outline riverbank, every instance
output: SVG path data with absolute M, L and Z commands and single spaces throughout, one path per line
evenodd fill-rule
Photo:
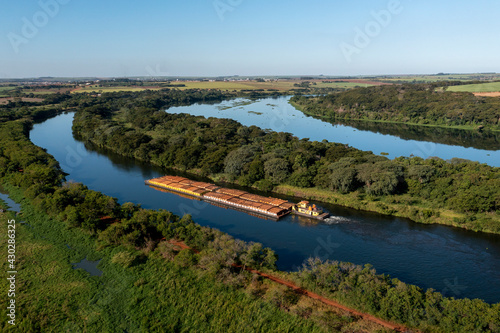
M 430 203 L 424 203 L 417 204 L 414 198 L 408 195 L 402 195 L 390 197 L 381 197 L 371 198 L 364 193 L 358 191 L 345 194 L 318 188 L 302 188 L 284 184 L 276 186 L 270 193 L 281 194 L 298 198 L 300 200 L 312 200 L 341 206 L 358 210 L 383 214 L 398 217 L 407 218 L 414 222 L 426 224 L 437 224 L 455 227 L 473 231 L 495 234 L 500 234 L 496 225 L 492 225 L 491 230 L 478 223 L 466 223 L 471 218 L 467 214 L 456 212 L 451 210 L 436 208 L 432 208 Z M 209 180 L 221 182 L 221 176 L 212 177 L 208 175 Z M 495 222 L 500 224 L 500 220 L 493 214 L 488 214 Z M 190 170 L 193 175 L 200 176 L 200 173 L 195 170 Z M 256 186 L 252 188 L 259 190 Z
M 309 197 L 316 196 L 319 200 L 338 204 L 347 207 L 407 218 L 419 223 L 449 225 L 469 230 L 500 234 L 500 217 L 494 213 L 496 209 L 500 169 L 475 162 L 458 159 L 448 162 L 438 159 L 406 158 L 402 157 L 391 160 L 368 151 L 363 151 L 341 144 L 300 139 L 288 133 L 268 131 L 255 127 L 246 127 L 233 120 L 151 111 L 136 114 L 119 111 L 107 111 L 104 117 L 82 110 L 75 115 L 73 123 L 73 134 L 80 140 L 115 153 L 167 169 L 173 169 L 204 176 L 215 181 L 224 181 L 269 192 L 280 186 L 292 186 L 297 197 L 309 199 L 299 194 L 306 189 Z
M 455 125 L 430 124 L 426 124 L 411 122 L 396 121 L 384 120 L 380 120 L 364 118 L 350 118 L 346 119 L 342 117 L 334 118 L 327 116 L 313 113 L 309 111 L 303 106 L 297 103 L 290 100 L 289 102 L 292 106 L 306 115 L 312 117 L 322 120 L 326 122 L 333 123 L 333 121 L 339 121 L 348 120 L 374 123 L 395 124 L 418 126 L 430 128 L 435 128 L 452 129 L 468 131 L 480 131 L 489 132 L 500 133 L 500 128 L 496 127 L 487 126 Z
M 456 222 L 456 219 L 465 219 L 467 215 L 447 210 L 430 208 L 426 205 L 417 205 L 411 202 L 414 200 L 408 196 L 402 196 L 396 199 L 388 198 L 376 198 L 376 200 L 364 199 L 367 197 L 362 193 L 358 192 L 354 192 L 347 194 L 343 194 L 322 189 L 314 188 L 300 188 L 287 185 L 278 185 L 274 191 L 276 193 L 312 200 L 329 203 L 359 210 L 372 212 L 399 217 L 407 218 L 415 222 L 427 224 L 438 224 L 464 228 L 461 223 Z M 476 230 L 465 227 L 468 230 L 479 231 Z
M 206 332 L 213 332 L 217 330 L 251 332 L 255 330 L 277 331 L 281 329 L 317 332 L 325 332 L 320 323 L 284 311 L 262 297 L 255 297 L 245 289 L 225 284 L 201 269 L 193 266 L 184 267 L 181 260 L 171 261 L 164 258 L 159 248 L 151 252 L 142 249 L 138 250 L 123 246 L 98 246 L 96 238 L 79 228 L 67 228 L 65 223 L 42 212 L 25 200 L 22 191 L 7 185 L 11 197 L 22 204 L 22 215 L 16 216 L 9 212 L 0 212 L 0 228 L 7 231 L 7 220 L 16 220 L 16 267 L 18 276 L 16 295 L 16 326 L 12 326 L 4 320 L 0 321 L 0 331 L 5 332 L 18 331 L 20 327 L 27 331 L 89 331 L 94 332 L 178 330 L 192 331 L 201 329 Z M 82 269 L 75 269 L 74 264 L 84 258 L 100 261 L 98 268 L 104 272 L 100 277 L 92 276 Z M 343 325 L 358 328 L 374 327 L 361 319 L 353 319 L 354 323 L 345 320 Z M 3 234 L 0 240 L 1 247 L 7 249 L 7 236 Z M 1 304 L 7 304 L 7 293 L 1 293 L 0 300 Z M 7 272 L 7 260 L 2 260 L 0 267 Z M 318 317 L 323 310 L 318 306 Z M 334 318 L 342 318 L 341 312 Z M 0 286 L 6 286 L 6 279 Z M 25 287 L 29 280 L 29 288 Z
M 424 83 L 420 84 L 390 85 L 355 89 L 343 92 L 312 97 L 306 96 L 296 96 L 291 99 L 307 113 L 327 117 L 323 119 L 375 120 L 385 122 L 399 122 L 418 125 L 452 128 L 500 131 L 498 116 L 495 112 L 500 107 L 500 100 L 496 98 L 477 97 L 470 93 L 442 91 L 437 83 Z
M 353 315 L 361 317 L 376 324 L 397 332 L 407 332 L 409 329 L 404 326 L 389 322 L 365 313 L 360 312 L 345 306 L 335 301 L 333 301 L 318 294 L 314 293 L 299 286 L 293 282 L 285 280 L 285 279 L 276 275 L 269 274 L 250 267 L 246 267 L 238 264 L 233 264 L 232 266 L 255 274 L 270 280 L 281 285 L 283 285 L 289 288 L 299 295 L 304 295 L 312 299 L 317 300 L 337 310 L 345 311 Z M 193 251 L 195 254 L 200 252 L 188 246 L 184 243 L 173 239 L 167 242 L 184 249 Z
M 417 203 L 415 199 L 408 195 L 403 195 L 388 197 L 371 197 L 363 193 L 358 191 L 345 194 L 318 188 L 302 188 L 286 184 L 282 184 L 274 187 L 269 193 L 280 194 L 295 197 L 299 200 L 310 200 L 337 205 L 348 208 L 398 217 L 406 218 L 414 222 L 425 224 L 435 224 L 455 227 L 476 232 L 481 232 L 495 234 L 500 234 L 496 224 L 490 229 L 479 223 L 474 223 L 477 219 L 470 220 L 470 216 L 466 214 L 440 208 L 433 208 L 430 203 L 423 202 Z M 242 186 L 237 182 L 230 182 L 225 179 L 223 175 L 204 175 L 198 170 L 181 170 L 177 168 L 170 168 L 174 171 L 181 171 L 196 177 L 203 176 L 214 182 L 221 184 L 230 184 Z M 493 214 L 483 213 L 493 219 L 494 223 L 500 223 L 500 220 Z M 257 187 L 250 187 L 261 192 L 261 189 Z

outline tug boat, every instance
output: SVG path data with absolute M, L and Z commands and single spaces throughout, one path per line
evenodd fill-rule
M 325 212 L 314 204 L 311 204 L 307 201 L 301 201 L 296 205 L 292 207 L 292 209 L 293 213 L 299 215 L 320 220 L 323 220 L 329 216 L 329 213 Z

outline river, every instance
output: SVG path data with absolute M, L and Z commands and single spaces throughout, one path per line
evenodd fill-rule
M 394 124 L 359 122 L 350 122 L 354 127 L 343 124 L 331 124 L 305 115 L 289 104 L 290 97 L 279 97 L 254 100 L 240 98 L 223 102 L 214 105 L 206 104 L 194 104 L 189 106 L 173 107 L 166 110 L 170 113 L 185 113 L 199 116 L 223 118 L 230 118 L 248 126 L 254 125 L 262 128 L 292 133 L 300 139 L 307 138 L 317 141 L 325 140 L 346 144 L 358 149 L 379 154 L 383 153 L 390 159 L 401 156 L 417 156 L 425 158 L 436 156 L 446 160 L 456 157 L 488 164 L 494 166 L 500 166 L 500 135 L 469 131 Z
M 59 161 L 64 171 L 68 173 L 67 179 L 83 183 L 90 188 L 117 198 L 120 203 L 129 202 L 140 203 L 144 208 L 153 209 L 164 208 L 179 215 L 191 213 L 195 221 L 201 225 L 217 228 L 243 240 L 260 242 L 276 251 L 279 256 L 278 268 L 288 270 L 298 269 L 309 256 L 317 256 L 326 259 L 352 262 L 361 265 L 369 263 L 380 273 L 388 274 L 405 282 L 415 284 L 424 288 L 431 288 L 457 298 L 480 298 L 492 303 L 500 302 L 500 236 L 470 232 L 446 226 L 417 224 L 408 220 L 344 208 L 333 205 L 323 205 L 335 216 L 327 223 L 317 222 L 295 216 L 288 216 L 278 221 L 266 220 L 233 210 L 217 207 L 202 201 L 197 201 L 174 194 L 161 192 L 144 185 L 144 180 L 166 174 L 161 169 L 113 154 L 98 151 L 77 141 L 73 138 L 71 129 L 73 114 L 64 114 L 35 125 L 30 134 L 32 142 L 45 149 Z

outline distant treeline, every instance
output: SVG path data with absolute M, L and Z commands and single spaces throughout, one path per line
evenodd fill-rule
M 339 93 L 325 95 L 317 97 L 295 96 L 290 100 L 300 107 L 304 113 L 328 120 L 360 120 L 385 121 L 444 126 L 466 126 L 473 127 L 484 126 L 496 130 L 500 129 L 499 123 L 500 117 L 500 98 L 477 97 L 470 93 L 447 92 L 438 87 L 444 83 L 434 83 L 432 84 L 418 84 L 388 85 L 354 89 Z
M 213 148 L 210 153 L 216 163 L 207 162 L 207 167 L 221 168 L 235 177 L 261 176 L 260 180 L 271 183 L 288 180 L 280 177 L 294 170 L 306 174 L 317 168 L 316 174 L 305 178 L 312 182 L 317 178 L 340 185 L 330 169 L 335 167 L 353 171 L 355 179 L 363 181 L 367 191 L 387 191 L 373 184 L 386 180 L 396 181 L 394 191 L 398 191 L 402 181 L 406 179 L 424 186 L 445 179 L 444 183 L 460 180 L 482 185 L 485 177 L 495 178 L 496 169 L 474 163 L 462 162 L 450 164 L 437 160 L 426 162 L 416 159 L 403 159 L 393 162 L 340 145 L 299 140 L 286 133 L 265 132 L 255 127 L 244 127 L 233 121 L 176 115 L 129 106 L 147 104 L 148 94 L 138 94 L 130 98 L 114 98 L 96 99 L 94 103 L 79 106 L 74 130 L 93 138 L 86 130 L 97 130 L 109 146 L 118 148 L 124 140 L 138 149 L 115 150 L 134 155 L 144 143 L 149 148 L 156 140 L 159 161 L 171 161 L 176 165 L 187 167 L 192 162 L 171 150 L 163 155 L 164 148 L 174 145 L 178 151 L 187 151 L 189 159 L 202 152 L 195 147 Z M 18 188 L 32 205 L 60 221 L 70 228 L 77 228 L 94 236 L 98 247 L 123 246 L 133 251 L 141 250 L 145 258 L 140 260 L 129 253 L 119 252 L 113 258 L 113 262 L 126 267 L 139 264 L 152 255 L 158 254 L 182 267 L 195 267 L 237 288 L 247 287 L 254 284 L 252 276 L 230 266 L 234 263 L 275 272 L 276 256 L 273 251 L 258 244 L 241 242 L 218 231 L 195 224 L 189 216 L 178 217 L 167 211 L 150 211 L 129 203 L 119 205 L 116 199 L 88 189 L 82 184 L 63 183 L 64 175 L 55 159 L 40 148 L 33 145 L 28 139 L 29 117 L 24 121 L 11 121 L 0 123 L 0 176 L 2 181 Z M 331 296 L 372 314 L 430 332 L 497 332 L 500 328 L 500 304 L 489 305 L 480 300 L 446 298 L 432 290 L 424 291 L 419 288 L 376 273 L 368 266 L 364 268 L 346 263 L 328 262 L 324 263 L 311 259 L 300 272 L 289 275 L 302 285 L 326 296 Z M 314 309 L 294 307 L 299 299 L 296 294 L 281 290 L 271 290 L 265 297 L 275 305 L 285 309 L 294 308 L 296 313 L 307 318 Z M 199 250 L 199 255 L 184 249 L 178 253 L 170 244 L 161 241 L 161 237 L 179 239 Z M 329 319 L 319 318 L 326 328 L 339 330 L 346 319 L 330 315 Z M 135 128 L 129 130 L 116 121 L 121 117 L 132 122 Z M 160 132 L 156 138 L 140 132 L 149 127 Z M 120 220 L 110 225 L 102 216 L 109 216 Z M 284 168 L 292 155 L 294 164 Z M 219 147 L 229 151 L 216 153 Z M 347 162 L 353 163 L 353 167 L 346 167 Z M 256 295 L 263 291 L 255 288 Z

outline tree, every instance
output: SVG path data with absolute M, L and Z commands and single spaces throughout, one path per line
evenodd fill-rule
M 256 148 L 251 146 L 244 146 L 230 152 L 226 157 L 224 161 L 224 171 L 229 174 L 237 176 L 241 174 L 244 165 L 249 162 L 253 160 L 256 152 Z
M 290 173 L 289 170 L 289 162 L 282 158 L 273 158 L 264 163 L 264 167 L 266 178 L 277 184 L 283 183 L 288 177 Z
M 407 173 L 410 178 L 413 179 L 417 180 L 421 183 L 428 183 L 433 175 L 434 175 L 436 171 L 433 167 L 426 165 L 410 165 L 409 167 L 408 165 Z
M 381 162 L 359 164 L 357 167 L 357 178 L 365 184 L 365 189 L 368 194 L 377 195 L 387 195 L 395 193 L 398 186 L 403 178 L 403 172 L 401 167 L 392 163 L 389 161 L 379 161 Z
M 330 185 L 332 189 L 336 189 L 343 193 L 349 192 L 355 189 L 357 183 L 356 178 L 357 172 L 355 166 L 355 158 L 342 158 L 337 162 L 333 163 L 329 166 L 330 176 Z
M 197 263 L 197 259 L 194 253 L 189 249 L 183 249 L 174 257 L 174 262 L 182 267 L 187 267 L 195 265 Z

